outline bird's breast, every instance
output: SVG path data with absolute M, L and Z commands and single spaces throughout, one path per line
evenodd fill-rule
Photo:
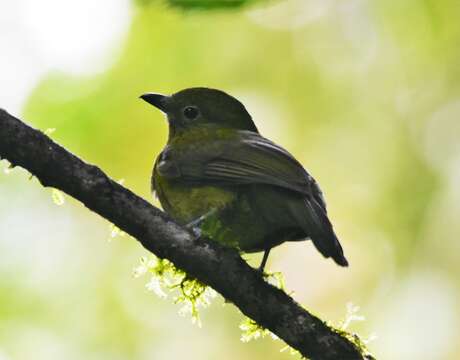
M 183 182 L 179 179 L 170 179 L 157 174 L 156 177 L 156 191 L 160 202 L 164 210 L 169 214 L 177 221 L 182 224 L 188 223 L 207 213 L 212 210 L 221 210 L 233 202 L 237 195 L 231 190 L 216 186 L 188 184 Z

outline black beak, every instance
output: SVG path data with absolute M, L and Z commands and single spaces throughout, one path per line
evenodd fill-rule
M 140 96 L 141 99 L 154 106 L 163 112 L 167 113 L 167 102 L 168 96 L 163 95 L 154 93 L 147 93 Z

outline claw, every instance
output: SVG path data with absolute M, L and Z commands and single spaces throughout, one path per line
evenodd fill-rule
M 258 270 L 264 277 L 264 270 L 271 248 L 269 248 L 264 251 L 264 252 L 262 261 L 258 269 Z
M 200 237 L 201 237 L 202 233 L 200 226 L 210 215 L 214 214 L 216 210 L 212 209 L 207 213 L 188 223 L 185 227 L 193 232 L 195 236 Z
M 202 234 L 202 233 L 201 229 L 197 226 L 194 226 L 189 224 L 189 225 L 186 226 L 189 230 L 193 232 L 193 234 L 197 237 L 195 238 L 200 238 Z

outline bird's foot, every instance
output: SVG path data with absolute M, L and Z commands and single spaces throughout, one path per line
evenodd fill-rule
M 216 209 L 213 209 L 211 210 L 205 214 L 193 220 L 187 224 L 186 225 L 187 228 L 197 227 L 201 226 L 204 221 L 210 216 L 216 212 Z
M 271 274 L 270 272 L 266 272 L 264 269 L 260 269 L 260 267 L 256 269 L 255 269 L 264 279 L 268 278 L 272 275 Z
M 271 248 L 269 248 L 264 251 L 264 252 L 262 261 L 260 265 L 257 270 L 263 277 L 268 277 L 269 275 L 264 272 L 265 265 L 266 265 Z
M 187 224 L 186 227 L 189 230 L 194 234 L 196 238 L 200 238 L 202 234 L 202 229 L 201 231 L 200 227 Z
M 191 229 L 199 227 L 203 222 L 205 218 L 205 216 L 203 215 L 198 218 L 194 220 L 193 220 L 187 224 L 186 223 L 186 228 Z
M 211 210 L 205 214 L 193 220 L 187 224 L 186 223 L 185 227 L 193 232 L 195 236 L 200 237 L 201 237 L 202 233 L 201 226 L 203 223 L 208 217 L 216 212 L 216 209 Z

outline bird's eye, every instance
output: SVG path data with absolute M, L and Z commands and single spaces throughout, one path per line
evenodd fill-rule
M 186 118 L 190 120 L 193 120 L 197 118 L 199 114 L 199 109 L 193 106 L 188 106 L 184 108 L 183 113 Z

